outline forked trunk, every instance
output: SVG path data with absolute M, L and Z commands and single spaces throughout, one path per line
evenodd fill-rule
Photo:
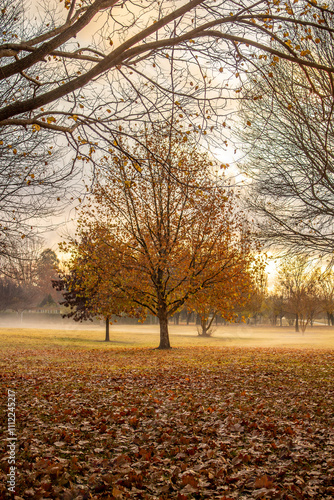
M 200 336 L 208 336 L 207 333 L 209 326 L 208 328 L 207 319 L 205 318 L 201 318 L 201 331 Z
M 109 317 L 107 317 L 106 320 L 106 328 L 105 341 L 108 342 L 110 341 L 109 334 Z
M 162 304 L 159 309 L 158 315 L 160 326 L 160 344 L 158 348 L 159 349 L 169 349 L 171 348 L 169 339 L 168 322 L 167 308 L 165 304 Z
M 204 317 L 201 318 L 201 331 L 200 336 L 208 337 L 212 335 L 211 334 L 209 331 L 214 320 L 217 316 L 216 317 L 216 313 L 214 313 L 210 320 Z

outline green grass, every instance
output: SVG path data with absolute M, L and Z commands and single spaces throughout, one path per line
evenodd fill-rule
M 87 325 L 78 325 L 74 324 L 74 328 L 12 328 L 0 328 L 0 350 L 15 346 L 25 348 L 35 347 L 39 348 L 57 346 L 90 349 L 108 349 L 112 347 L 122 348 L 145 347 L 157 347 L 159 340 L 159 325 L 112 325 L 110 329 L 110 343 L 104 343 L 104 328 Z M 266 326 L 252 327 L 244 325 L 233 325 L 225 327 L 217 327 L 212 337 L 208 338 L 199 337 L 197 333 L 197 327 L 193 325 L 170 325 L 170 337 L 172 347 L 199 346 L 211 346 L 222 347 L 226 346 L 249 347 L 282 347 L 305 348 L 334 348 L 334 327 L 321 326 L 309 327 L 304 334 L 295 332 L 292 327 L 275 328 Z

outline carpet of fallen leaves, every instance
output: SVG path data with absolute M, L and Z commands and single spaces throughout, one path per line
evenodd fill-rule
M 7 388 L 16 391 L 16 431 L 17 435 L 16 460 L 16 499 L 179 499 L 284 499 L 334 499 L 334 350 L 318 350 L 230 348 L 180 348 L 165 352 L 148 349 L 73 350 L 58 347 L 47 349 L 9 350 L 1 357 L 2 408 L 7 407 Z M 6 488 L 8 465 L 6 441 L 2 438 L 0 460 L 0 498 L 11 498 Z M 7 415 L 2 414 L 1 426 L 6 439 Z

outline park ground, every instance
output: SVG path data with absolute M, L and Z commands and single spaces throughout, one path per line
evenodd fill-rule
M 1 407 L 7 409 L 8 390 L 15 391 L 15 468 L 16 500 L 27 499 L 186 499 L 273 499 L 292 500 L 305 499 L 334 499 L 334 329 L 322 326 L 309 328 L 304 335 L 287 328 L 232 326 L 217 329 L 213 337 L 204 340 L 197 336 L 196 327 L 171 325 L 171 342 L 174 349 L 167 351 L 151 349 L 158 345 L 158 327 L 149 325 L 112 325 L 111 342 L 105 344 L 103 328 L 92 327 L 59 329 L 0 329 L 0 345 Z M 13 498 L 6 487 L 8 468 L 7 440 L 2 439 L 0 447 L 0 499 Z M 7 411 L 1 413 L 2 435 L 7 438 Z

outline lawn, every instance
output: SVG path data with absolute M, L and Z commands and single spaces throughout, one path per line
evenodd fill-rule
M 156 327 L 142 325 L 131 330 L 119 325 L 111 329 L 113 343 L 103 343 L 103 329 L 69 330 L 0 330 L 1 354 L 2 407 L 7 408 L 8 389 L 15 392 L 15 445 L 14 449 L 16 500 L 25 499 L 192 499 L 333 499 L 334 495 L 334 379 L 333 333 L 327 327 L 309 329 L 304 336 L 287 329 L 254 329 L 230 327 L 229 332 L 217 330 L 215 337 L 201 340 L 190 327 L 172 327 L 172 345 L 178 347 L 166 352 L 151 349 L 158 341 Z M 6 485 L 8 469 L 8 442 L 2 439 L 0 459 L 0 498 L 11 498 Z M 7 413 L 3 411 L 1 425 L 7 439 Z
M 46 346 L 66 346 L 76 348 L 82 348 L 107 349 L 117 347 L 157 347 L 159 343 L 159 325 L 125 325 L 113 324 L 110 328 L 110 337 L 111 341 L 108 345 L 104 341 L 104 327 L 87 323 L 79 324 L 74 322 L 60 327 L 46 328 L 0 328 L 0 350 L 12 346 L 44 348 Z M 334 327 L 321 326 L 309 327 L 304 334 L 300 333 L 295 333 L 293 327 L 270 327 L 266 326 L 252 327 L 242 324 L 215 328 L 213 336 L 209 338 L 202 338 L 198 336 L 196 325 L 169 325 L 172 346 L 177 347 L 199 346 L 222 347 L 226 346 L 265 347 L 334 348 Z

